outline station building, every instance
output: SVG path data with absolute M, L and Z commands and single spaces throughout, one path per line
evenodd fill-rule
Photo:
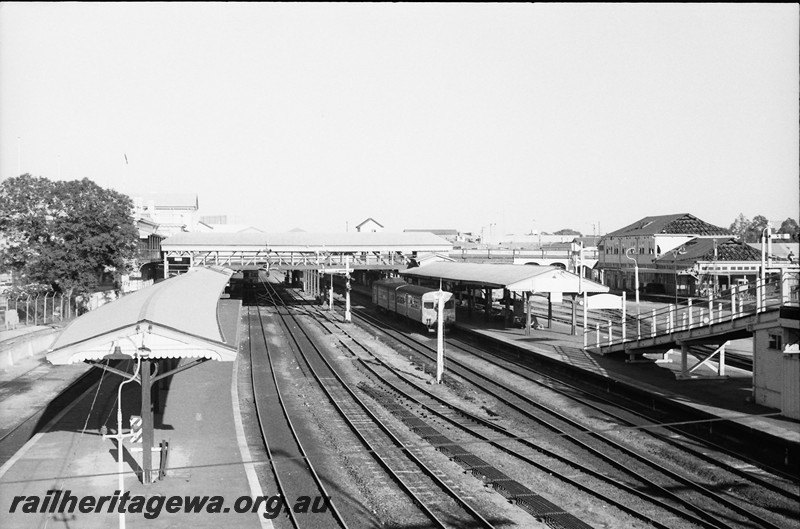
M 645 292 L 662 293 L 675 293 L 675 285 L 682 282 L 670 281 L 670 273 L 662 267 L 656 267 L 657 261 L 669 255 L 676 259 L 685 252 L 685 245 L 694 239 L 711 239 L 732 236 L 731 232 L 727 229 L 709 224 L 688 213 L 645 217 L 629 225 L 607 234 L 598 243 L 598 266 L 601 281 L 612 289 L 633 291 L 635 287 L 635 274 L 638 267 L 640 289 Z M 672 284 L 672 291 L 668 292 L 666 287 Z

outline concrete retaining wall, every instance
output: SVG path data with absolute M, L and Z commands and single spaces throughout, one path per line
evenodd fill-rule
M 44 354 L 52 344 L 55 339 L 58 330 L 51 328 L 45 328 L 26 334 L 22 334 L 5 340 L 0 343 L 0 369 L 4 369 L 12 366 L 24 359 Z

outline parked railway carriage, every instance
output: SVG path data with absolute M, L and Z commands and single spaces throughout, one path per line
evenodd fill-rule
M 438 311 L 436 307 L 436 297 L 438 290 L 408 284 L 401 279 L 393 279 L 375 281 L 372 286 L 372 302 L 381 309 L 394 313 L 425 325 L 429 328 L 435 326 L 438 316 Z M 449 327 L 455 320 L 455 305 L 452 299 L 445 303 L 444 312 L 444 325 Z

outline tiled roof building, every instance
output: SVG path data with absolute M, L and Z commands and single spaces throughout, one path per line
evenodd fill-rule
M 630 225 L 607 234 L 606 237 L 613 236 L 646 236 L 660 234 L 684 235 L 688 234 L 696 236 L 722 236 L 731 234 L 730 230 L 707 223 L 688 213 L 646 217 Z
M 725 265 L 725 276 L 716 282 L 727 284 L 735 279 L 729 271 L 754 274 L 752 267 L 760 263 L 760 254 L 749 247 L 734 240 L 730 230 L 708 223 L 688 213 L 649 216 L 605 235 L 599 243 L 598 266 L 602 273 L 604 282 L 613 289 L 635 290 L 635 272 L 638 267 L 640 279 L 639 285 L 642 291 L 661 292 L 688 296 L 695 287 L 693 279 L 699 270 L 697 263 L 702 262 L 730 261 L 738 263 L 735 269 Z M 707 271 L 723 272 L 722 266 L 708 266 Z M 755 264 L 739 264 L 756 260 Z

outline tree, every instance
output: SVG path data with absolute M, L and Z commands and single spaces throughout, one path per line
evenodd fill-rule
M 763 230 L 769 225 L 769 220 L 765 217 L 761 215 L 756 215 L 746 228 L 744 235 L 743 242 L 752 243 L 760 242 L 761 237 Z
M 733 223 L 730 225 L 729 229 L 735 236 L 738 240 L 744 241 L 746 231 L 751 222 L 750 220 L 741 213 L 740 213 Z
M 45 178 L 26 175 L 5 180 L 0 186 L 0 266 L 18 273 L 24 283 L 45 283 L 58 293 L 72 290 L 78 293 L 87 293 L 95 290 L 106 273 L 113 275 L 116 281 L 126 270 L 126 264 L 135 254 L 138 236 L 131 213 L 132 203 L 129 197 L 112 190 L 104 190 L 89 179 L 53 182 Z
M 571 229 L 562 229 L 557 231 L 556 232 L 555 230 L 554 235 L 573 235 L 579 237 L 583 235 L 579 232 L 575 230 Z
M 796 242 L 800 239 L 800 225 L 798 225 L 798 222 L 791 218 L 787 218 L 787 219 L 783 221 L 779 229 L 778 228 L 778 233 L 785 234 L 789 234 L 791 239 Z

